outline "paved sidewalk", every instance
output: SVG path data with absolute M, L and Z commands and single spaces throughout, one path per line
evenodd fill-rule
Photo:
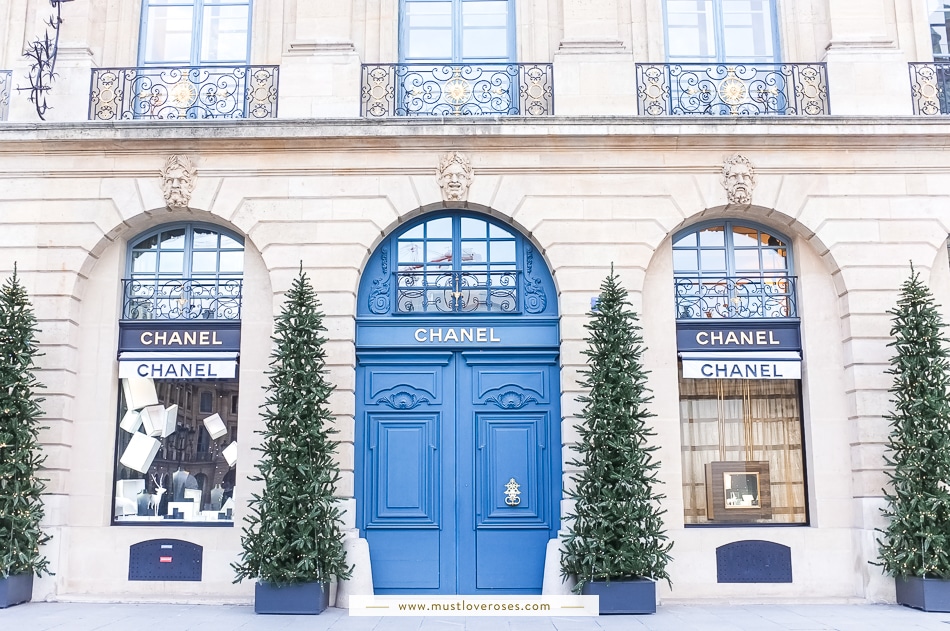
M 419 618 L 397 617 L 350 617 L 346 611 L 332 608 L 317 616 L 257 616 L 249 605 L 210 605 L 51 603 L 38 602 L 0 610 L 0 631 L 11 631 L 234 631 L 295 630 L 320 631 L 585 631 L 591 630 L 718 631 L 801 631 L 824 630 L 847 631 L 950 631 L 950 614 L 925 613 L 894 605 L 669 605 L 660 607 L 657 614 L 649 616 L 603 616 L 595 618 L 537 617 L 431 617 Z

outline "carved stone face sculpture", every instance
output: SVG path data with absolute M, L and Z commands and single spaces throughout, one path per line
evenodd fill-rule
M 467 201 L 468 194 L 473 178 L 473 170 L 467 157 L 458 152 L 441 155 L 437 176 L 439 185 L 442 191 L 443 201 Z
M 730 204 L 749 205 L 752 201 L 752 191 L 756 185 L 753 164 L 746 158 L 739 154 L 735 154 L 725 161 L 722 171 L 722 183 L 727 193 L 727 198 Z
M 195 186 L 196 170 L 193 163 L 187 156 L 179 155 L 172 155 L 166 161 L 161 171 L 162 183 L 162 189 L 166 203 L 169 208 L 183 208 L 189 206 L 190 198 Z

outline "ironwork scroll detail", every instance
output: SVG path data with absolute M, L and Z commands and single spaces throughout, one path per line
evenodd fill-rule
M 532 277 L 533 259 L 533 248 L 526 244 L 525 247 L 525 258 L 526 266 L 524 296 L 524 309 L 526 313 L 533 314 L 537 314 L 543 312 L 546 307 L 546 295 L 542 285 L 541 279 Z
M 728 318 L 798 318 L 796 296 L 797 276 L 779 276 L 687 277 L 678 276 L 674 280 L 677 319 Z
M 554 112 L 553 79 L 553 64 L 535 63 L 489 65 L 367 64 L 362 65 L 361 116 L 372 118 L 408 116 L 463 116 L 494 115 L 551 116 Z
M 0 70 L 0 121 L 4 121 L 8 119 L 10 92 L 12 80 L 12 71 L 8 70 Z
M 145 119 L 277 118 L 279 66 L 188 66 L 182 67 L 152 67 L 102 68 L 93 70 L 89 115 L 89 120 Z
M 422 271 L 400 272 L 396 273 L 397 287 L 396 310 L 400 313 L 468 313 L 481 312 L 518 313 L 518 271 L 501 271 L 473 270 L 469 271 Z
M 137 320 L 146 319 L 176 320 L 183 319 L 239 320 L 241 316 L 242 279 L 208 278 L 135 278 L 123 280 L 123 319 Z
M 913 114 L 918 115 L 931 116 L 945 114 L 950 114 L 950 100 L 947 89 L 950 82 L 950 62 L 946 63 L 910 63 L 909 67 L 913 104 Z
M 391 308 L 391 277 L 389 273 L 389 252 L 388 247 L 383 247 L 380 255 L 382 271 L 382 275 L 372 281 L 373 287 L 369 297 L 369 302 L 368 307 L 371 313 L 379 315 L 389 313 Z
M 512 477 L 505 486 L 505 501 L 506 505 L 514 507 L 519 505 L 521 503 L 520 494 L 520 486 L 513 477 Z
M 808 64 L 637 64 L 637 89 L 640 115 L 658 116 L 669 115 L 778 115 L 819 116 L 830 114 L 826 66 L 822 63 Z
M 56 76 L 55 67 L 58 54 L 58 45 L 60 33 L 60 27 L 63 22 L 61 15 L 61 4 L 73 0 L 50 0 L 51 6 L 55 9 L 55 13 L 46 21 L 48 28 L 43 37 L 33 40 L 24 52 L 24 56 L 32 61 L 30 71 L 27 78 L 30 82 L 30 88 L 17 88 L 21 91 L 26 91 L 30 93 L 29 99 L 34 105 L 39 118 L 43 121 L 46 112 L 49 108 L 46 97 Z M 52 37 L 49 29 L 53 31 Z

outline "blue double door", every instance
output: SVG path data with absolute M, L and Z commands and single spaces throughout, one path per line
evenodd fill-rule
M 557 534 L 561 493 L 559 387 L 556 352 L 447 351 L 443 352 L 365 352 L 358 355 L 356 467 L 359 528 L 369 544 L 375 593 L 450 594 L 501 593 L 540 593 L 547 542 Z

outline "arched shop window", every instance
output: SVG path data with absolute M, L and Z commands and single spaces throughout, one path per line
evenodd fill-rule
M 120 319 L 119 374 L 121 381 L 116 448 L 114 524 L 172 524 L 231 525 L 235 476 L 238 390 L 237 365 L 239 348 L 244 246 L 241 237 L 213 225 L 190 223 L 163 226 L 133 239 L 129 248 Z
M 680 372 L 679 384 L 685 524 L 807 524 L 801 404 L 801 347 L 790 239 L 769 229 L 744 222 L 724 221 L 701 224 L 676 234 L 673 239 L 674 282 L 676 289 L 677 338 Z

